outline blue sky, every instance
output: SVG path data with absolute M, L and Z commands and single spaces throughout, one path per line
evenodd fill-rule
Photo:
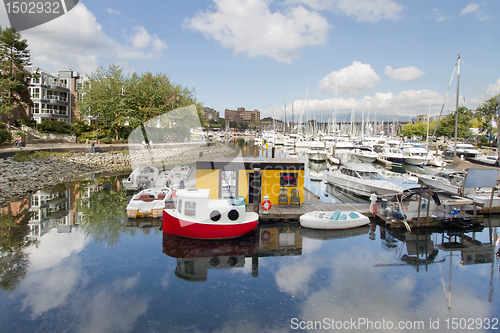
M 407 119 L 431 110 L 431 115 L 437 115 L 442 106 L 458 55 L 462 56 L 459 104 L 474 109 L 482 102 L 500 93 L 499 31 L 500 2 L 492 0 L 480 2 L 452 0 L 433 1 L 369 0 L 223 0 L 185 1 L 175 0 L 134 2 L 122 1 L 83 0 L 70 12 L 46 24 L 20 32 L 28 40 L 34 66 L 51 71 L 70 68 L 83 74 L 92 72 L 99 66 L 119 65 L 127 72 L 167 73 L 173 82 L 195 89 L 197 98 L 203 105 L 221 111 L 241 107 L 261 110 L 261 115 L 282 118 L 285 103 L 290 116 L 292 101 L 295 115 L 302 112 L 327 121 L 337 109 L 337 119 L 348 118 L 354 108 L 358 120 L 364 110 L 365 116 L 379 120 Z M 455 110 L 456 83 L 454 78 L 443 113 Z M 0 25 L 10 26 L 3 6 L 0 15 Z

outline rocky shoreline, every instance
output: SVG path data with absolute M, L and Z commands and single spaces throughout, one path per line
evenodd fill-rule
M 67 153 L 51 154 L 46 158 L 36 158 L 23 162 L 17 162 L 12 158 L 0 159 L 0 207 L 4 207 L 6 203 L 43 189 L 48 189 L 60 183 L 68 182 L 75 178 L 94 173 L 123 171 L 123 173 L 129 172 L 136 167 L 142 165 L 154 165 L 161 170 L 168 169 L 176 165 L 194 164 L 201 156 L 208 157 L 220 157 L 233 155 L 235 151 L 234 147 L 218 144 L 213 146 L 185 147 L 124 152 L 88 153 Z

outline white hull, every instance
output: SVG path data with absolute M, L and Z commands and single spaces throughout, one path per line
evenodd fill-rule
M 403 193 L 403 189 L 386 180 L 368 180 L 356 179 L 353 177 L 347 177 L 339 172 L 339 170 L 331 172 L 327 172 L 326 177 L 327 182 L 335 186 L 358 195 L 363 196 L 369 197 L 373 192 L 380 196 L 392 196 Z
M 300 217 L 300 223 L 302 227 L 314 229 L 345 229 L 359 227 L 370 223 L 369 218 L 357 212 L 347 211 L 314 211 L 305 214 Z
M 165 208 L 166 200 L 170 199 L 172 191 L 168 188 L 150 188 L 140 192 L 133 196 L 126 208 L 128 218 L 146 217 L 150 217 L 157 218 L 162 216 L 163 210 Z
M 327 157 L 327 153 L 325 152 L 315 151 L 317 152 L 308 152 L 308 157 L 310 160 L 317 161 L 325 161 Z
M 455 185 L 451 184 L 448 180 L 438 176 L 430 175 L 418 175 L 419 178 L 421 182 L 428 186 L 430 186 L 435 189 L 439 189 L 453 194 L 458 194 L 460 187 Z
M 405 157 L 404 159 L 404 163 L 411 165 L 419 166 L 423 166 L 426 161 L 427 160 L 423 157 Z

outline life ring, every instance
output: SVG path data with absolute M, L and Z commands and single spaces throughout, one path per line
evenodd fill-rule
M 264 200 L 266 201 L 263 201 L 261 205 L 264 210 L 267 211 L 271 209 L 272 205 L 272 203 L 268 200 Z
M 261 240 L 265 243 L 266 243 L 270 240 L 271 236 L 269 232 L 267 231 L 263 231 L 261 235 Z

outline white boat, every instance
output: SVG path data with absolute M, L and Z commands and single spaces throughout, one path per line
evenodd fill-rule
M 378 153 L 369 150 L 361 149 L 358 148 L 351 151 L 351 154 L 359 160 L 364 163 L 371 163 L 377 160 L 378 154 Z
M 309 172 L 310 179 L 313 181 L 322 181 L 324 177 L 324 173 L 328 166 L 326 161 L 316 161 L 310 160 L 308 164 Z
M 384 147 L 377 158 L 378 161 L 385 164 L 403 164 L 404 160 L 404 156 L 399 148 L 391 147 Z
M 163 232 L 183 237 L 199 239 L 223 239 L 236 238 L 256 229 L 259 217 L 257 213 L 251 212 L 247 212 L 244 201 L 237 199 L 210 199 L 210 189 L 182 189 L 176 191 L 177 199 L 177 207 L 174 209 L 163 209 Z
M 190 173 L 191 169 L 189 166 L 176 166 L 170 170 L 166 170 L 159 174 L 155 182 L 154 187 L 168 187 L 174 190 L 185 188 L 187 187 L 187 179 Z
M 379 196 L 394 196 L 403 192 L 403 188 L 391 182 L 378 172 L 378 170 L 370 164 L 362 163 L 345 163 L 341 165 L 338 170 L 326 172 L 326 181 L 331 184 L 338 187 L 361 196 L 369 197 L 372 193 L 376 193 Z
M 422 166 L 426 162 L 427 156 L 427 151 L 425 148 L 421 147 L 407 147 L 403 148 L 402 153 L 404 157 L 404 163 L 411 165 Z
M 327 151 L 324 143 L 317 141 L 311 141 L 311 143 L 308 152 L 308 157 L 310 160 L 321 161 L 325 161 L 327 157 Z
M 445 167 L 446 165 L 446 163 L 443 158 L 440 157 L 436 155 L 433 151 L 429 151 L 428 155 L 427 153 L 426 163 L 424 164 L 437 167 Z
M 345 229 L 359 227 L 370 223 L 369 218 L 358 212 L 350 211 L 342 211 L 339 210 L 335 211 L 315 211 L 304 214 L 300 217 L 300 223 L 302 227 L 314 229 Z
M 154 185 L 159 174 L 158 168 L 151 166 L 142 166 L 133 170 L 127 179 L 122 179 L 122 184 L 126 190 L 140 190 L 154 186 Z
M 423 174 L 419 174 L 418 177 L 421 182 L 428 186 L 430 186 L 435 189 L 439 189 L 453 194 L 459 194 L 465 175 L 464 172 L 443 170 L 433 175 Z
M 133 196 L 126 208 L 128 218 L 146 217 L 150 217 L 157 218 L 162 216 L 163 209 L 165 208 L 166 200 L 169 200 L 171 198 L 172 190 L 167 187 L 162 187 L 156 188 L 149 188 L 141 191 Z
M 459 158 L 464 159 L 476 158 L 476 157 L 480 155 L 480 153 L 472 144 L 464 143 L 456 143 L 456 154 Z M 454 158 L 455 152 L 455 144 L 448 141 L 447 148 L 443 153 L 443 157 L 446 159 L 452 160 Z

